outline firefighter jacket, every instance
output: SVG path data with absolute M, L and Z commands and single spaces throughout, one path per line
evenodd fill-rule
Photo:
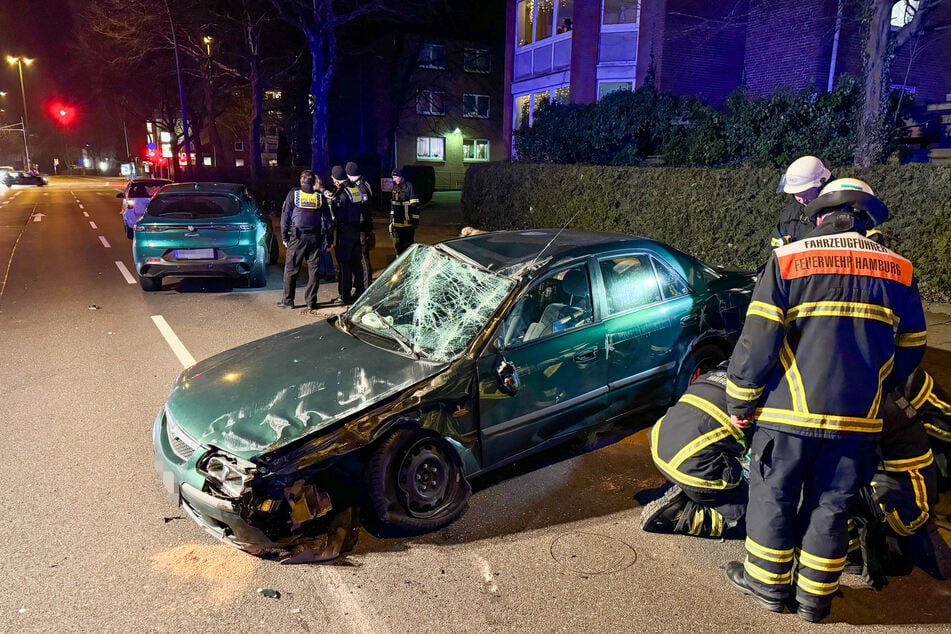
M 855 218 L 849 213 L 830 216 L 807 237 L 774 250 L 755 287 L 743 329 L 729 364 L 726 392 L 730 414 L 755 418 L 757 426 L 807 436 L 834 438 L 847 434 L 878 434 L 882 429 L 881 407 L 890 374 L 897 384 L 906 380 L 922 358 L 926 343 L 925 318 L 911 262 L 851 229 Z
M 743 430 L 733 426 L 727 413 L 725 389 L 727 378 L 725 370 L 716 370 L 700 377 L 690 385 L 682 396 L 652 428 L 650 436 L 651 455 L 658 469 L 669 479 L 686 489 L 706 492 L 732 490 L 744 481 L 741 461 L 747 449 L 747 443 Z
M 287 195 L 283 205 L 281 217 L 281 235 L 284 242 L 288 244 L 297 232 L 315 234 L 324 237 L 331 241 L 330 233 L 333 225 L 333 220 L 329 205 L 321 194 L 310 188 L 294 188 Z
M 356 181 L 346 181 L 337 186 L 332 195 L 335 225 L 338 230 L 348 233 L 360 233 L 369 234 L 372 230 L 372 217 L 370 204 L 371 192 L 369 185 L 361 178 Z
M 815 227 L 811 220 L 804 215 L 804 205 L 800 204 L 794 197 L 790 196 L 780 213 L 779 220 L 772 233 L 771 240 L 771 247 L 776 248 L 794 242 L 809 234 Z
M 928 435 L 918 411 L 912 404 L 915 395 L 896 388 L 889 394 L 882 407 L 883 429 L 879 444 L 882 459 L 877 468 L 872 484 L 875 501 L 879 505 L 887 523 L 897 535 L 908 536 L 920 528 L 929 520 L 931 510 L 937 501 L 937 476 Z M 920 375 L 928 376 L 919 369 L 907 384 L 924 382 L 914 380 Z
M 946 443 L 951 443 L 951 399 L 935 382 L 930 374 L 919 368 L 909 380 L 906 386 L 906 392 L 911 405 L 919 415 L 926 432 L 932 439 Z
M 419 202 L 413 184 L 405 180 L 398 185 L 394 185 L 391 195 L 390 214 L 390 220 L 394 227 L 415 227 L 419 225 Z

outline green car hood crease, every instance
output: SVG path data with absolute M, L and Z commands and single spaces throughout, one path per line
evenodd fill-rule
M 325 428 L 438 373 L 449 364 L 416 360 L 370 345 L 339 331 L 326 321 L 272 335 L 208 358 L 183 371 L 177 380 L 166 404 L 166 412 L 184 432 L 201 444 L 214 446 L 246 459 L 276 448 Z

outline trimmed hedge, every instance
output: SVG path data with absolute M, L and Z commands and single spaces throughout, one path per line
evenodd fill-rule
M 781 172 L 771 168 L 677 168 L 562 165 L 552 164 L 492 163 L 469 166 L 461 199 L 465 224 L 484 229 L 513 229 L 562 226 L 571 221 L 572 228 L 629 233 L 661 240 L 706 262 L 731 268 L 756 269 L 768 258 L 770 235 L 785 197 L 775 192 Z M 916 266 L 922 298 L 934 302 L 951 302 L 951 166 L 911 164 L 875 166 L 861 175 L 890 208 L 890 219 L 880 227 L 890 248 L 910 259 Z M 836 177 L 857 175 L 840 169 Z

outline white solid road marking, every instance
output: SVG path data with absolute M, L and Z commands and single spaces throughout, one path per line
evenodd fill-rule
M 124 277 L 128 284 L 135 284 L 136 280 L 122 261 L 115 261 L 115 263 L 123 277 Z
M 195 364 L 195 360 L 188 351 L 166 321 L 162 315 L 154 315 L 151 318 L 162 335 L 183 366 L 187 368 Z
M 95 222 L 91 221 L 89 221 L 89 226 L 90 224 L 91 228 L 96 229 L 98 228 Z
M 99 239 L 105 248 L 111 248 L 110 244 L 104 236 L 99 236 Z

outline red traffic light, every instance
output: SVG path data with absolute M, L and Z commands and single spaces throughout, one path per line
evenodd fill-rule
M 64 127 L 68 127 L 75 121 L 77 114 L 75 107 L 60 101 L 54 101 L 48 105 L 47 110 L 51 117 L 60 125 Z

